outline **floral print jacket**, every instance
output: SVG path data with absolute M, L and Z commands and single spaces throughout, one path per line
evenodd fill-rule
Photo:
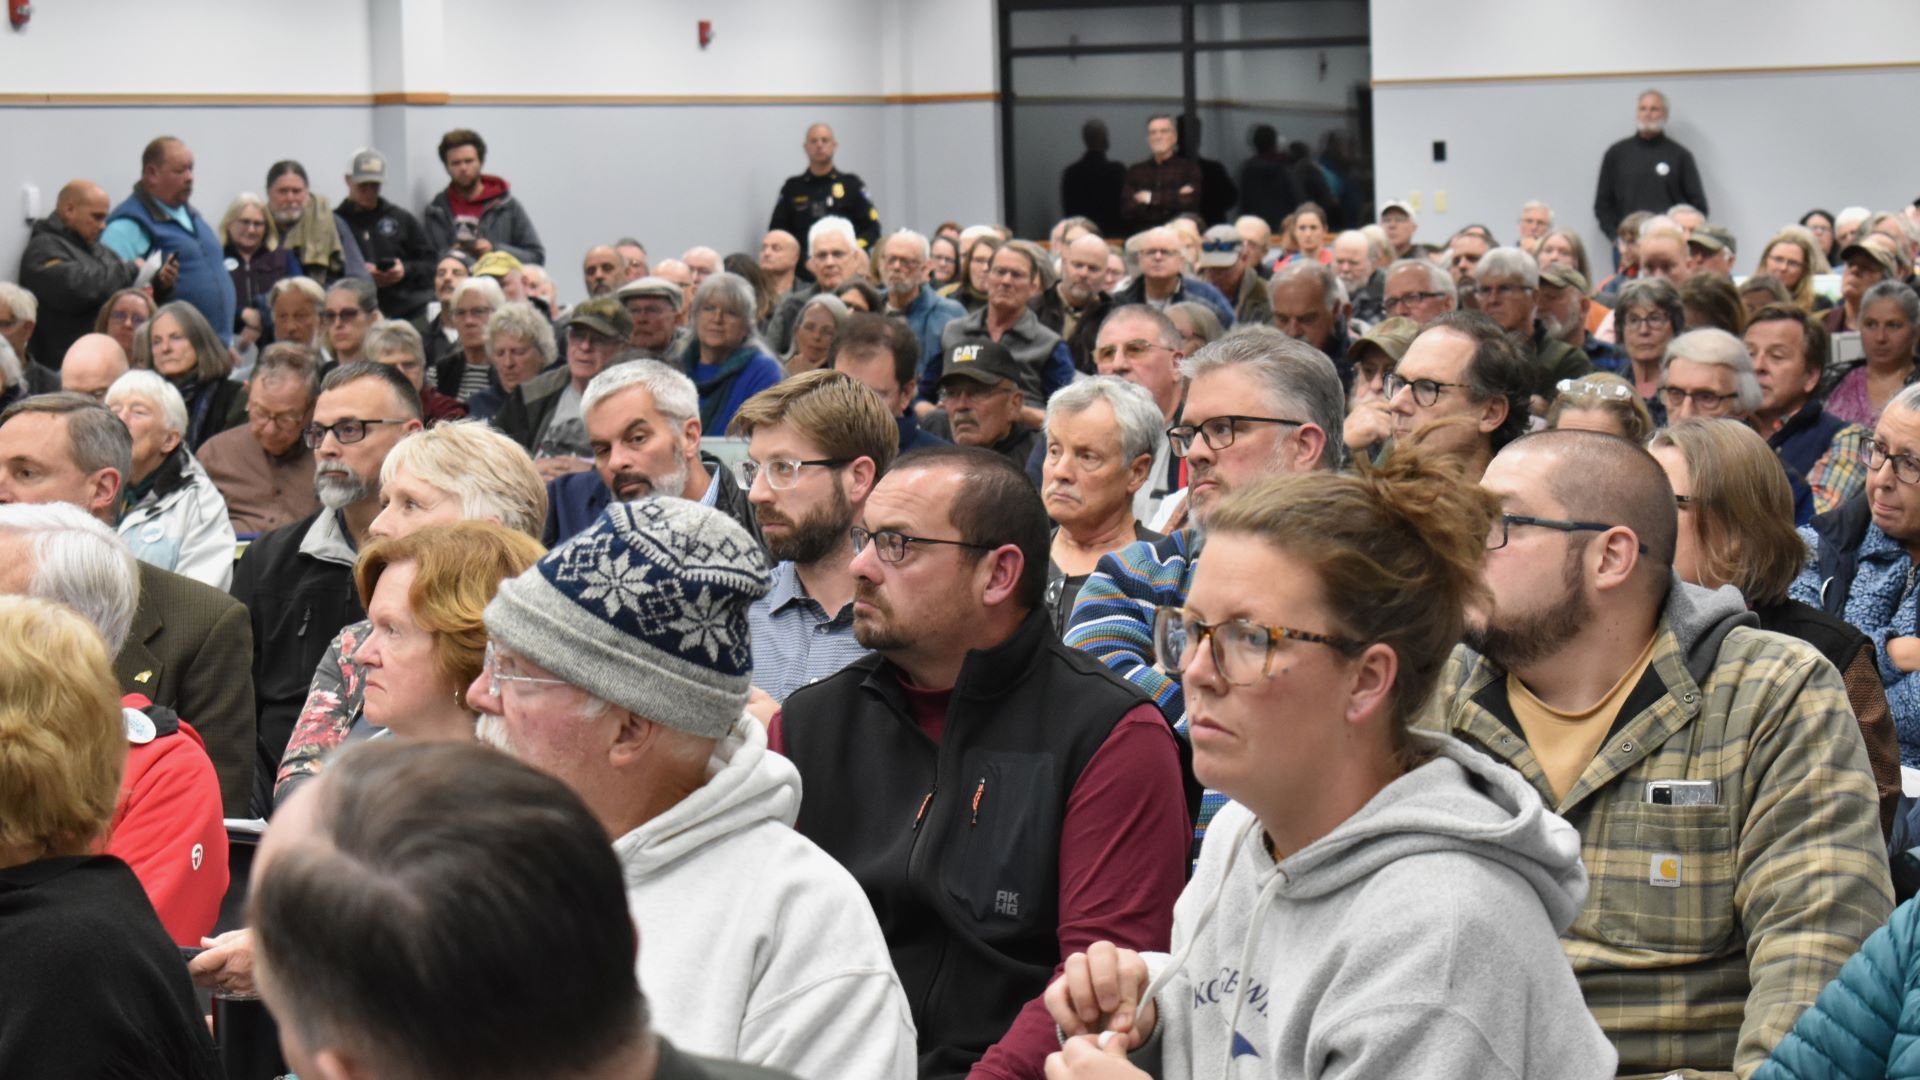
M 371 624 L 364 620 L 347 625 L 334 639 L 315 672 L 307 698 L 290 737 L 274 782 L 274 802 L 282 802 L 300 782 L 313 778 L 321 770 L 324 758 L 345 739 L 362 709 L 364 697 L 364 672 L 352 659 Z

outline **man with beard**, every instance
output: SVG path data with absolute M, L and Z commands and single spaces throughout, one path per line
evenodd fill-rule
M 595 245 L 587 250 L 583 258 L 583 277 L 589 298 L 612 295 L 617 287 L 626 281 L 626 261 L 612 245 Z
M 1637 102 L 1636 133 L 1613 144 L 1603 155 L 1593 208 L 1604 236 L 1615 236 L 1623 218 L 1636 210 L 1660 213 L 1679 203 L 1691 204 L 1705 214 L 1709 203 L 1692 152 L 1664 134 L 1669 112 L 1666 96 L 1651 88 L 1641 94 Z
M 1469 617 L 1469 635 L 1444 669 L 1429 722 L 1523 774 L 1546 805 L 1578 829 L 1590 881 L 1587 905 L 1562 940 L 1591 1010 L 1618 1050 L 1620 1074 L 1751 1073 L 1871 932 L 1887 919 L 1893 900 L 1868 757 L 1838 672 L 1805 642 L 1760 631 L 1732 587 L 1708 593 L 1673 575 L 1678 529 L 1674 494 L 1659 463 L 1641 447 L 1607 434 L 1558 430 L 1521 439 L 1496 456 L 1481 480 L 1504 504 L 1487 542 L 1488 603 Z
M 1017 466 L 976 447 L 944 447 L 905 454 L 873 488 L 853 536 L 853 635 L 875 653 L 792 695 L 770 727 L 769 743 L 797 766 L 805 793 L 795 828 L 856 874 L 876 911 L 918 1027 L 920 1076 L 1035 1077 L 1060 1040 L 1040 996 L 1067 956 L 1098 939 L 1166 947 L 1174 900 L 1185 881 L 1188 823 L 1180 745 L 1166 720 L 1141 691 L 1057 640 L 1044 608 L 1048 524 L 1041 501 Z
M 1577 268 L 1562 264 L 1556 264 L 1540 270 L 1536 315 L 1547 336 L 1581 350 L 1595 370 L 1625 374 L 1626 361 L 1610 343 L 1598 340 L 1586 327 L 1592 302 L 1586 279 Z
M 748 456 L 736 469 L 774 561 L 770 591 L 749 608 L 755 688 L 782 703 L 793 691 L 835 673 L 868 652 L 853 637 L 853 554 L 849 530 L 897 452 L 898 430 L 880 398 L 851 376 L 832 370 L 812 370 L 748 398 L 734 417 L 728 434 L 749 439 Z
M 718 458 L 700 453 L 701 428 L 696 387 L 685 374 L 659 361 L 622 353 L 588 383 L 580 401 L 594 468 L 554 479 L 548 484 L 549 512 L 542 540 L 552 549 L 593 523 L 611 501 L 630 502 L 651 496 L 682 498 L 722 510 L 759 540 L 760 531 L 746 494 Z
M 413 386 L 397 368 L 361 361 L 334 369 L 324 380 L 302 439 L 315 455 L 314 490 L 321 506 L 314 514 L 255 539 L 235 567 L 231 594 L 248 608 L 256 647 L 253 665 L 258 720 L 260 767 L 256 772 L 256 793 L 264 796 L 276 772 L 316 668 L 334 636 L 347 623 L 364 617 L 352 581 L 353 567 L 368 538 L 368 528 L 380 511 L 379 476 L 388 452 L 406 436 L 423 428 L 421 402 Z
M 1099 328 L 1114 304 L 1113 298 L 1102 288 L 1110 248 L 1100 236 L 1089 233 L 1078 237 L 1066 245 L 1059 282 L 1032 301 L 1030 305 L 1042 325 L 1060 336 L 1066 344 L 1076 370 L 1090 374 L 1095 370 L 1094 351 Z
M 941 409 L 929 414 L 923 425 L 935 435 L 961 445 L 982 447 L 1001 454 L 1023 469 L 1041 442 L 1040 430 L 1025 423 L 1019 381 L 1020 365 L 1006 348 L 993 342 L 955 344 L 947 356 L 937 392 Z
M 335 214 L 326 198 L 311 191 L 309 177 L 301 162 L 283 159 L 270 167 L 266 180 L 269 209 L 278 231 L 281 248 L 294 252 L 306 275 L 324 286 L 341 277 L 369 278 L 369 270 L 350 227 Z
M 925 236 L 904 228 L 889 236 L 880 247 L 882 270 L 886 292 L 885 314 L 904 321 L 920 344 L 919 372 L 937 369 L 941 351 L 942 334 L 947 324 L 966 315 L 964 307 L 956 301 L 940 296 L 927 281 L 931 245 Z
M 1063 642 L 1086 652 L 1150 695 L 1184 735 L 1187 723 L 1182 685 L 1157 665 L 1152 635 L 1157 608 L 1184 606 L 1209 513 L 1227 496 L 1273 474 L 1338 468 L 1343 457 L 1344 397 L 1340 378 L 1326 355 L 1267 326 L 1238 328 L 1184 362 L 1181 371 L 1189 380 L 1181 422 L 1167 432 L 1173 450 L 1188 466 L 1189 484 L 1160 541 L 1135 543 L 1103 557 L 1077 597 Z M 1196 851 L 1210 819 L 1227 801 L 1222 794 L 1206 792 L 1193 839 Z

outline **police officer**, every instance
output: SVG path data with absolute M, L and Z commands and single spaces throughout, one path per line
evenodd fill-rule
M 809 159 L 809 169 L 785 180 L 771 217 L 769 230 L 782 229 L 796 237 L 805 237 L 812 224 L 821 217 L 836 215 L 847 218 L 854 226 L 860 248 L 868 251 L 880 239 L 880 220 L 862 180 L 855 174 L 839 171 L 832 162 L 838 145 L 832 129 L 823 123 L 809 127 L 803 146 Z

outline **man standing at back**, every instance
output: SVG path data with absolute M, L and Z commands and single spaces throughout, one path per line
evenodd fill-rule
M 475 258 L 497 250 L 511 255 L 523 263 L 545 265 L 545 248 L 523 204 L 514 197 L 506 180 L 483 172 L 487 151 L 486 141 L 476 132 L 465 128 L 448 131 L 439 142 L 438 154 L 450 178 L 449 186 L 436 195 L 425 210 L 424 225 L 434 252 L 441 252 L 456 246 Z
M 1127 167 L 1122 191 L 1121 216 L 1130 226 L 1139 229 L 1162 225 L 1183 213 L 1200 208 L 1202 179 L 1198 164 L 1176 155 L 1178 136 L 1172 116 L 1161 114 L 1149 118 L 1146 135 L 1151 157 Z
M 35 223 L 20 263 L 18 282 L 35 295 L 40 307 L 32 340 L 33 355 L 57 367 L 71 345 L 91 330 L 100 308 L 116 290 L 130 286 L 138 275 L 139 266 L 125 261 L 99 242 L 109 216 L 110 200 L 105 190 L 90 181 L 74 180 L 60 190 L 54 214 Z
M 230 342 L 237 299 L 218 232 L 191 206 L 195 162 L 193 152 L 177 138 L 163 135 L 149 143 L 142 154 L 142 175 L 132 194 L 111 212 L 100 242 L 124 261 L 144 260 L 156 251 L 164 263 L 174 264 L 173 300 L 190 302 L 209 322 L 223 343 Z
M 796 827 L 851 871 L 867 892 L 916 1015 L 922 1077 L 1035 1078 L 1059 1039 L 1040 996 L 1067 956 L 1102 938 L 1166 947 L 1173 901 L 1184 884 L 1188 830 L 1181 744 L 1145 695 L 1055 638 L 1044 604 L 1049 525 L 1039 498 L 1018 466 L 979 448 L 952 447 L 907 454 L 874 488 L 854 535 L 854 635 L 876 653 L 792 695 L 772 726 L 772 745 L 797 765 L 806 793 Z
M 1659 90 L 1648 89 L 1638 97 L 1636 133 L 1612 145 L 1603 156 L 1593 208 L 1604 236 L 1615 237 L 1622 219 L 1632 212 L 1643 210 L 1658 214 L 1677 204 L 1691 204 L 1705 214 L 1709 203 L 1691 151 L 1664 134 L 1669 113 L 1667 99 Z
M 809 164 L 805 171 L 787 179 L 783 185 L 770 218 L 769 230 L 782 230 L 795 237 L 808 235 L 814 223 L 827 216 L 843 217 L 852 223 L 857 236 L 857 246 L 862 253 L 869 251 L 880 238 L 880 218 L 863 181 L 855 174 L 839 171 L 834 161 L 838 143 L 831 127 L 817 122 L 807 129 L 803 145 Z

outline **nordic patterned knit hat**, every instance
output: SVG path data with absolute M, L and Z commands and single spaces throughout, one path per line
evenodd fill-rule
M 484 614 L 488 631 L 505 646 L 572 685 L 645 718 L 696 736 L 725 737 L 744 709 L 752 679 L 748 608 L 769 589 L 764 551 L 742 527 L 724 514 L 687 499 L 659 497 L 612 505 L 592 525 L 515 578 L 503 582 Z

